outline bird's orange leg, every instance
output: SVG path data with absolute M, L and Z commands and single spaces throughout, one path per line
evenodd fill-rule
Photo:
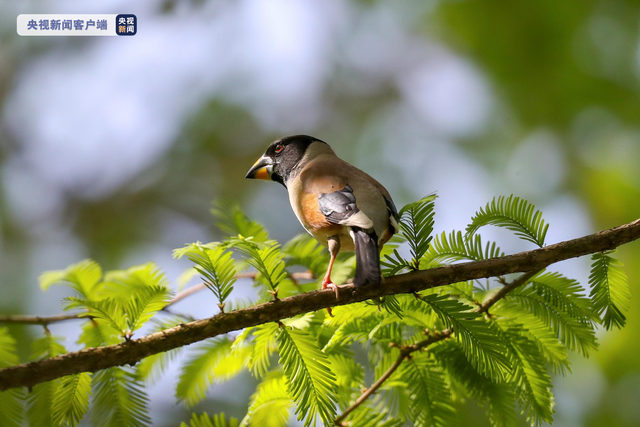
M 339 237 L 333 236 L 328 239 L 328 247 L 330 254 L 330 259 L 326 274 L 322 282 L 322 289 L 333 289 L 335 293 L 337 299 L 339 296 L 339 290 L 338 286 L 332 283 L 331 278 L 331 273 L 336 257 L 339 252 L 340 246 Z M 326 308 L 330 316 L 332 316 L 331 308 Z

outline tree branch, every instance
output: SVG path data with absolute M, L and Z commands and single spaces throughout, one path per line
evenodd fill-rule
M 485 300 L 479 307 L 477 311 L 481 313 L 488 313 L 489 308 L 491 308 L 496 303 L 503 298 L 510 292 L 515 289 L 526 284 L 530 279 L 542 271 L 546 267 L 530 271 L 523 274 L 510 283 L 507 283 L 494 294 Z
M 353 411 L 358 407 L 384 383 L 400 366 L 405 359 L 412 353 L 420 350 L 434 343 L 449 337 L 453 331 L 447 329 L 443 331 L 435 333 L 428 338 L 422 341 L 401 348 L 399 356 L 396 360 L 380 377 L 372 386 L 365 390 L 361 396 L 335 420 L 335 424 L 339 426 L 343 426 L 342 421 Z
M 349 304 L 387 295 L 417 292 L 438 286 L 481 278 L 488 278 L 512 273 L 537 271 L 559 261 L 612 249 L 640 238 L 640 219 L 631 223 L 605 231 L 538 249 L 498 258 L 450 265 L 433 269 L 418 271 L 387 278 L 384 285 L 356 288 L 352 285 L 342 286 L 339 298 L 335 297 L 333 290 L 314 291 L 260 304 L 255 306 L 180 325 L 139 339 L 130 340 L 117 345 L 87 349 L 43 360 L 0 369 L 0 391 L 16 387 L 28 387 L 68 375 L 83 372 L 93 372 L 103 369 L 128 364 L 132 365 L 146 357 L 237 330 L 286 318 L 329 307 Z

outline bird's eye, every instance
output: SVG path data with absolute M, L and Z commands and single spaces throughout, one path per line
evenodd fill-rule
M 280 153 L 282 152 L 284 148 L 283 144 L 280 144 L 276 145 L 275 149 L 275 153 Z

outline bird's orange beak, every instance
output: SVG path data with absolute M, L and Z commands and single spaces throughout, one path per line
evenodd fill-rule
M 273 169 L 273 163 L 272 159 L 263 156 L 257 160 L 248 172 L 245 178 L 252 179 L 271 180 L 271 176 Z

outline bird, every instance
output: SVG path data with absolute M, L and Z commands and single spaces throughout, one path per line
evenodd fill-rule
M 338 299 L 339 295 L 338 287 L 331 281 L 331 272 L 338 253 L 342 251 L 356 251 L 356 268 L 353 282 L 356 287 L 368 285 L 379 285 L 383 282 L 380 266 L 380 251 L 385 243 L 398 231 L 399 218 L 397 209 L 389 193 L 383 185 L 366 173 L 338 157 L 329 144 L 317 138 L 306 135 L 292 135 L 273 141 L 261 157 L 257 160 L 246 174 L 246 178 L 276 181 L 287 189 L 291 206 L 302 227 L 320 243 L 328 248 L 330 259 L 322 284 L 322 289 L 333 289 Z

